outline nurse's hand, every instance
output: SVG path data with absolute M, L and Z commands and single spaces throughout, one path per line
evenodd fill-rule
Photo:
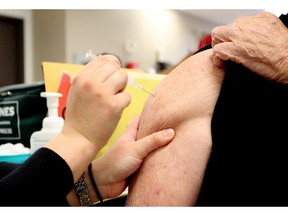
M 238 18 L 232 23 L 226 26 L 221 26 L 217 27 L 212 30 L 212 45 L 214 53 L 214 64 L 222 66 L 224 61 L 229 60 L 242 64 L 249 69 L 269 79 L 284 83 L 288 83 L 288 30 L 277 16 L 267 12 L 263 12 L 255 16 L 247 16 Z
M 118 140 L 109 148 L 107 152 L 98 159 L 94 160 L 92 164 L 92 170 L 94 178 L 100 193 L 104 199 L 116 197 L 122 193 L 128 185 L 129 181 L 129 177 L 138 169 L 145 158 L 149 153 L 158 148 L 166 145 L 171 142 L 175 135 L 174 129 L 168 129 L 154 133 L 137 141 L 136 142 L 136 137 L 138 130 L 139 121 L 140 117 L 134 117 L 129 124 L 126 130 Z
M 96 58 L 85 66 L 81 72 L 74 77 L 68 97 L 67 101 L 65 122 L 63 132 L 70 133 L 75 133 L 80 135 L 87 139 L 95 147 L 96 153 L 106 144 L 114 131 L 121 117 L 123 111 L 129 104 L 131 100 L 131 96 L 127 92 L 123 92 L 127 84 L 128 74 L 122 70 L 118 58 L 112 55 L 104 55 Z

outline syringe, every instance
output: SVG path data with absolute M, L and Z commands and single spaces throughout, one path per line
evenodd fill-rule
M 154 95 L 143 88 L 140 84 L 136 83 L 132 77 L 128 74 L 128 84 L 132 85 L 137 88 L 140 89 L 154 97 L 155 97 Z M 86 58 L 90 58 L 93 59 L 97 57 L 92 51 L 93 50 L 89 50 L 86 54 L 85 56 Z

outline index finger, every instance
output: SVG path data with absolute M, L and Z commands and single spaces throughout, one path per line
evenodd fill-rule
M 212 41 L 211 46 L 212 44 L 212 48 L 217 44 L 223 42 L 222 36 L 223 28 L 225 26 L 219 26 L 217 27 L 216 27 L 212 30 L 211 35 Z

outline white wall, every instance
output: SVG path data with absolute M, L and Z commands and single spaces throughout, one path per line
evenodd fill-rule
M 29 10 L 0 10 L 0 15 L 10 16 L 16 18 L 20 18 L 24 20 L 24 77 L 25 83 L 29 83 L 41 80 L 43 75 L 39 74 L 40 69 L 39 62 L 51 60 L 56 61 L 55 58 L 61 56 L 60 62 L 64 61 L 68 63 L 78 63 L 80 58 L 84 58 L 85 53 L 90 49 L 94 50 L 96 53 L 109 52 L 115 54 L 120 57 L 124 66 L 129 61 L 138 61 L 140 64 L 140 68 L 145 70 L 149 67 L 154 67 L 156 61 L 158 50 L 162 50 L 162 60 L 174 64 L 178 63 L 189 51 L 194 50 L 197 46 L 201 33 L 210 31 L 216 24 L 199 19 L 193 17 L 175 10 L 122 10 L 118 9 L 110 10 L 96 10 L 65 10 L 62 18 L 61 11 L 51 11 L 50 17 L 47 10 L 40 20 L 32 20 L 39 18 L 39 11 Z M 52 42 L 47 43 L 47 32 L 34 29 L 33 24 L 41 25 L 41 21 L 44 26 L 49 26 L 50 33 L 53 33 L 65 43 L 62 47 L 57 45 L 57 49 L 64 48 L 63 52 L 57 51 L 57 55 L 51 57 L 51 53 L 55 52 L 55 44 Z M 125 44 L 127 41 L 136 44 L 136 48 L 135 52 L 130 54 L 125 51 Z M 55 13 L 60 14 L 59 19 L 55 23 Z M 59 30 L 59 26 L 63 26 L 63 30 Z M 52 28 L 54 23 L 55 29 Z
M 34 80 L 43 80 L 42 63 L 43 61 L 60 62 L 65 62 L 66 55 L 65 50 L 65 42 L 66 38 L 65 29 L 65 10 L 33 10 L 33 25 L 34 29 L 33 33 L 34 37 Z
M 24 82 L 26 83 L 30 83 L 34 81 L 33 72 L 33 28 L 32 21 L 33 23 L 32 16 L 32 11 L 30 10 L 0 10 L 0 15 L 16 18 L 23 19 L 24 23 Z
M 87 51 L 91 49 L 97 54 L 105 52 L 116 54 L 122 60 L 123 66 L 129 61 L 136 61 L 140 63 L 140 68 L 145 70 L 149 67 L 155 67 L 158 50 L 161 50 L 163 60 L 172 64 L 177 64 L 190 50 L 195 50 L 198 44 L 199 36 L 204 32 L 210 32 L 215 25 L 181 13 L 175 10 L 123 10 L 118 9 L 114 10 L 66 10 L 66 61 L 70 63 L 74 63 L 84 56 Z M 135 47 L 135 52 L 129 54 L 125 49 L 125 43 L 132 42 L 132 48 Z

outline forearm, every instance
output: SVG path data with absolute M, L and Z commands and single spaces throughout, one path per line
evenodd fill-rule
M 67 205 L 65 198 L 69 191 L 71 190 L 73 182 L 71 171 L 64 160 L 52 151 L 42 147 L 23 163 L 0 180 L 0 189 L 1 193 L 0 200 L 0 205 L 11 206 L 9 205 L 18 206 L 60 206 Z
M 0 162 L 0 179 L 4 178 L 4 177 L 17 168 L 20 164 L 12 163 L 4 162 Z
M 95 156 L 99 150 L 95 148 L 95 146 L 82 136 L 76 135 L 72 133 L 66 134 L 64 131 L 48 143 L 45 147 L 51 149 L 66 161 L 72 172 L 74 180 L 74 184 L 78 180 L 90 163 L 95 157 Z
M 65 202 L 65 196 L 67 195 L 66 199 L 69 205 L 78 205 L 80 204 L 73 188 L 69 186 L 71 182 L 75 182 L 85 171 L 85 176 L 90 197 L 92 202 L 97 202 L 98 198 L 94 191 L 89 177 L 87 174 L 87 168 L 89 164 L 95 156 L 96 150 L 84 139 L 79 136 L 75 137 L 72 136 L 66 137 L 65 134 L 61 134 L 49 142 L 46 146 L 49 151 L 42 149 L 32 155 L 23 165 L 17 164 L 2 163 L 0 173 L 1 180 L 0 185 L 0 190 L 3 197 L 7 192 L 9 195 L 5 201 L 0 201 L 0 205 L 31 205 L 35 206 L 40 205 L 54 205 L 58 206 L 67 205 Z M 57 179 L 60 178 L 64 180 L 63 184 L 67 185 L 63 191 L 57 190 L 57 186 L 61 187 L 61 182 Z M 73 176 L 73 180 L 69 179 L 72 175 L 64 178 L 56 173 L 60 173 L 66 176 L 70 171 Z M 65 190 L 70 187 L 70 192 L 68 196 Z M 2 190 L 2 185 L 4 186 L 8 190 Z M 43 185 L 45 185 L 45 190 L 42 189 Z M 52 159 L 54 163 L 49 164 Z M 66 169 L 67 171 L 63 170 L 62 167 Z M 52 187 L 54 189 L 48 189 Z

